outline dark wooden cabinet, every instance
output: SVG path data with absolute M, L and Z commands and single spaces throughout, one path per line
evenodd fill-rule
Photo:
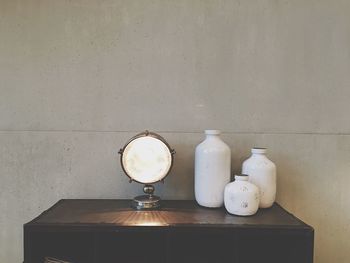
M 24 225 L 24 263 L 43 263 L 46 256 L 53 257 L 75 263 L 172 263 L 178 262 L 189 263 L 254 263 L 258 262 L 281 263 L 313 263 L 313 251 L 314 233 L 312 228 L 287 212 L 276 203 L 272 208 L 260 210 L 256 215 L 249 217 L 241 217 L 229 215 L 224 208 L 218 209 L 209 209 L 200 207 L 193 201 L 162 201 L 162 209 L 154 211 L 136 211 L 130 208 L 130 200 L 61 200 L 32 221 Z

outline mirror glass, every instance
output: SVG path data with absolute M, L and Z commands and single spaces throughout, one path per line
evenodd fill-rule
M 138 182 L 146 184 L 150 184 L 162 180 L 166 176 L 171 167 L 171 162 L 172 158 L 171 153 L 167 145 L 160 140 L 156 138 L 149 136 L 137 138 L 129 143 L 124 150 L 123 154 L 122 163 L 126 173 L 134 180 Z

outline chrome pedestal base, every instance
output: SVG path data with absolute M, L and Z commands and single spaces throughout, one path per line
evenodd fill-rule
M 158 209 L 160 206 L 160 197 L 153 195 L 142 195 L 134 198 L 131 204 L 131 205 L 134 209 L 141 210 L 147 210 Z

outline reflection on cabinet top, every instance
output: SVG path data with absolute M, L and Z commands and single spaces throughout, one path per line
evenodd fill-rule
M 64 226 L 72 228 L 97 227 L 121 228 L 130 227 L 155 227 L 162 228 L 189 227 L 238 228 L 265 228 L 296 229 L 313 231 L 313 229 L 291 214 L 289 213 L 276 203 L 270 209 L 260 209 L 256 215 L 248 217 L 244 217 L 234 216 L 227 213 L 224 208 L 214 209 L 204 208 L 197 205 L 195 201 L 191 200 L 176 200 L 162 201 L 162 206 L 159 210 L 147 211 L 139 211 L 135 210 L 130 207 L 130 200 L 96 199 L 64 199 L 57 202 L 54 206 L 47 210 L 30 222 L 25 225 L 27 228 L 51 226 Z

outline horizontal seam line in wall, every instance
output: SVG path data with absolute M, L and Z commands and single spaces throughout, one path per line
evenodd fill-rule
M 143 130 L 109 130 L 111 131 L 105 130 L 43 130 L 36 130 L 24 129 L 22 130 L 0 130 L 0 133 L 21 132 L 39 132 L 37 133 L 44 132 L 56 132 L 67 133 L 71 132 L 82 133 L 138 133 Z M 260 132 L 238 131 L 229 132 L 225 131 L 220 131 L 224 134 L 250 134 L 265 135 L 263 134 L 270 135 L 333 135 L 346 136 L 350 135 L 350 133 L 340 133 L 318 132 Z M 195 134 L 203 134 L 205 131 L 168 131 L 156 130 L 152 130 L 153 132 L 162 133 L 166 133 Z

